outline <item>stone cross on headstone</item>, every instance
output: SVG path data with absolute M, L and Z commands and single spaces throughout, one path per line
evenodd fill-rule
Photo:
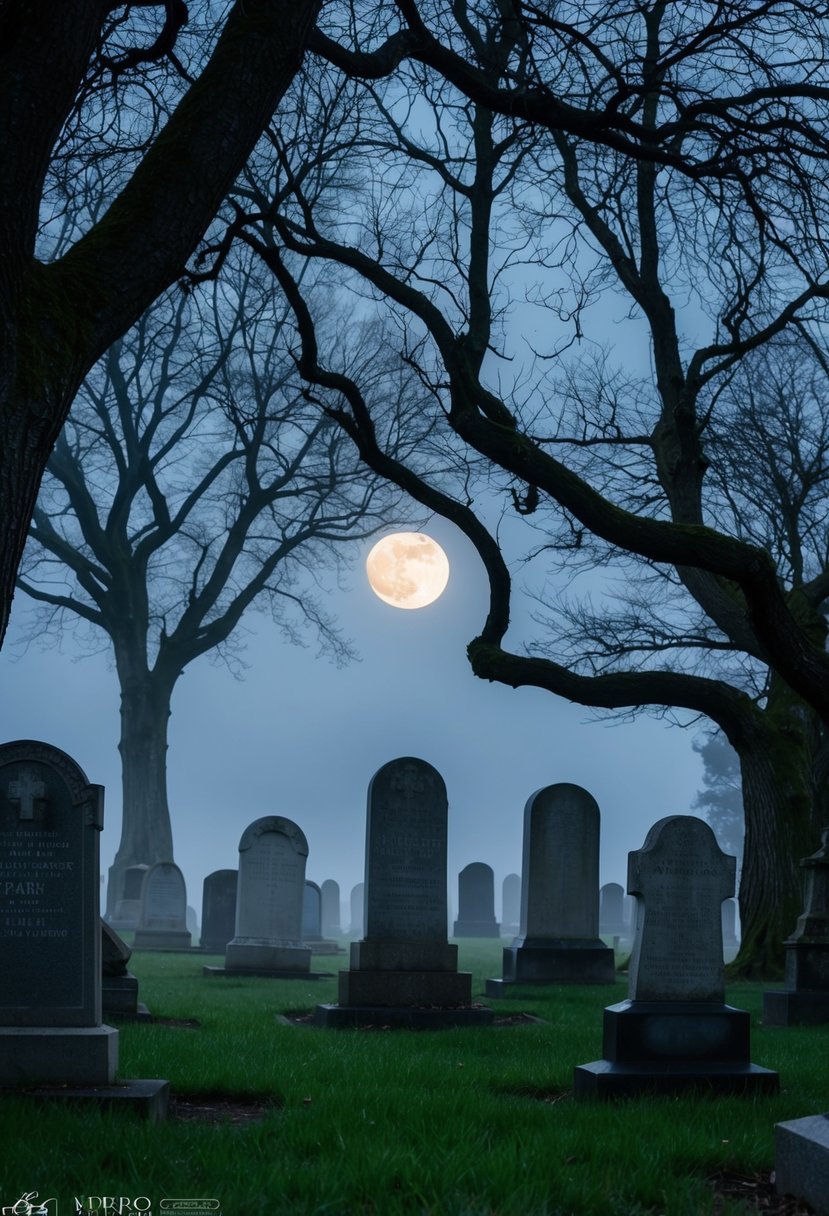
M 28 768 L 22 768 L 18 779 L 8 783 L 8 801 L 19 806 L 19 820 L 34 820 L 35 803 L 44 801 L 46 794 L 46 787 L 45 782 L 36 779 L 32 770 Z
M 660 821 L 649 830 L 642 848 L 629 854 L 628 891 L 638 898 L 636 938 L 629 968 L 629 997 L 636 1000 L 724 1001 L 724 983 L 721 904 L 734 894 L 736 859 L 722 852 L 709 826 L 701 820 L 690 816 L 671 816 Z

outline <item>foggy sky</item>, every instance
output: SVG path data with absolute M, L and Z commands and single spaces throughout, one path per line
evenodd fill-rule
M 298 822 L 309 842 L 307 877 L 319 883 L 330 877 L 338 880 L 344 900 L 363 875 L 366 790 L 371 777 L 386 761 L 409 754 L 434 764 L 446 782 L 449 800 L 449 903 L 457 906 L 457 872 L 470 861 L 486 861 L 495 871 L 497 914 L 503 876 L 521 869 L 523 808 L 534 791 L 555 781 L 582 784 L 597 800 L 602 814 L 601 880 L 625 883 L 627 851 L 640 847 L 650 823 L 668 814 L 688 813 L 701 781 L 702 763 L 691 747 L 694 734 L 645 717 L 632 724 L 609 725 L 591 720 L 590 712 L 536 688 L 512 689 L 475 679 L 466 661 L 465 646 L 480 630 L 486 610 L 485 580 L 474 549 L 448 522 L 437 519 L 424 528 L 445 548 L 451 564 L 450 583 L 440 600 L 424 609 L 404 611 L 383 603 L 369 590 L 362 566 L 373 540 L 358 545 L 356 565 L 343 590 L 329 580 L 326 605 L 356 644 L 363 660 L 340 669 L 317 655 L 313 638 L 305 649 L 286 643 L 266 614 L 250 613 L 243 623 L 245 675 L 241 681 L 205 656 L 186 669 L 173 694 L 168 773 L 175 856 L 185 875 L 189 902 L 200 916 L 202 880 L 211 870 L 236 867 L 238 841 L 247 823 L 272 813 Z M 45 653 L 34 645 L 15 662 L 11 653 L 29 602 L 18 592 L 0 665 L 5 693 L 0 710 L 2 740 L 36 738 L 64 749 L 106 793 L 100 865 L 104 875 L 119 844 L 121 808 L 117 677 L 106 653 L 75 660 L 72 639 Z M 515 633 L 521 634 L 521 599 L 516 596 Z

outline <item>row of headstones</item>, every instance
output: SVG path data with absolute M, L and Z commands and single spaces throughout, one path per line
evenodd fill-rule
M 0 1004 L 0 1081 L 6 1088 L 46 1081 L 56 1097 L 77 1096 L 79 1087 L 95 1087 L 96 1099 L 135 1100 L 160 1106 L 167 1082 L 116 1083 L 118 1031 L 102 1024 L 98 838 L 102 825 L 103 792 L 62 752 L 42 744 L 24 742 L 0 746 L 0 937 L 3 943 L 4 982 Z M 628 890 L 638 901 L 628 1000 L 605 1009 L 603 1059 L 574 1069 L 575 1094 L 608 1096 L 653 1089 L 671 1092 L 702 1079 L 710 1090 L 768 1092 L 777 1088 L 777 1075 L 749 1062 L 749 1014 L 725 1005 L 720 906 L 734 891 L 735 861 L 720 851 L 709 827 L 694 817 L 673 816 L 652 826 L 641 849 L 629 856 Z M 383 766 L 368 787 L 365 936 L 351 947 L 350 970 L 339 973 L 339 1004 L 318 1006 L 317 1019 L 321 1025 L 355 1025 L 380 1016 L 384 1024 L 440 1026 L 488 1023 L 492 1010 L 471 1004 L 471 976 L 457 971 L 457 947 L 446 942 L 446 790 L 439 773 L 423 761 L 407 758 Z M 597 893 L 591 877 L 598 862 L 598 807 L 588 793 L 574 785 L 557 785 L 538 792 L 526 804 L 521 934 L 504 952 L 517 980 L 539 978 L 541 955 L 561 979 L 584 981 L 583 955 L 600 983 L 613 954 L 597 937 Z M 262 963 L 256 947 L 275 951 L 267 964 L 278 972 L 281 949 L 303 951 L 299 937 L 301 906 L 296 909 L 296 942 L 273 942 L 267 935 L 273 922 L 285 923 L 272 903 L 298 887 L 291 877 L 304 869 L 307 846 L 297 826 L 273 816 L 247 828 L 240 857 L 237 931 L 238 964 Z M 813 933 L 826 927 L 829 833 L 824 834 L 823 849 L 810 860 L 808 904 L 800 923 L 798 959 L 808 959 Z M 808 1120 L 782 1126 L 798 1145 L 786 1161 L 803 1160 L 804 1143 L 820 1152 L 820 1135 L 810 1134 Z M 308 960 L 287 958 L 295 974 Z M 812 1177 L 821 1170 L 812 1153 Z

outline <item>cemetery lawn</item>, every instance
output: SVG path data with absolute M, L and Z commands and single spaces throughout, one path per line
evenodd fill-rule
M 717 1197 L 709 1179 L 719 1172 L 767 1175 L 773 1160 L 773 1123 L 829 1109 L 829 1055 L 826 1028 L 764 1029 L 759 1023 L 764 985 L 741 983 L 727 989 L 728 1001 L 752 1013 L 752 1061 L 780 1071 L 781 1094 L 769 1099 L 638 1099 L 612 1104 L 576 1104 L 571 1095 L 573 1066 L 601 1057 L 602 1007 L 625 998 L 627 986 L 522 988 L 508 1000 L 490 1002 L 499 1019 L 526 1013 L 545 1021 L 436 1032 L 319 1029 L 279 1021 L 335 999 L 336 978 L 316 981 L 202 978 L 202 963 L 222 963 L 216 956 L 137 953 L 130 962 L 156 1023 L 120 1025 L 120 1078 L 169 1078 L 175 1105 L 167 1123 L 151 1125 L 126 1112 L 92 1110 L 6 1097 L 0 1106 L 0 1208 L 32 1190 L 58 1199 L 59 1216 L 75 1213 L 75 1196 L 149 1197 L 155 1216 L 162 1197 L 218 1199 L 222 1216 L 549 1216 L 576 1212 L 598 1216 L 703 1216 L 747 1216 L 758 1209 Z M 473 971 L 473 999 L 481 1001 L 485 977 L 500 975 L 500 942 L 460 941 L 461 968 Z M 313 956 L 313 971 L 335 971 L 347 962 L 341 957 Z

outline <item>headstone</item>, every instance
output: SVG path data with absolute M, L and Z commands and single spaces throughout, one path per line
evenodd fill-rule
M 607 883 L 600 888 L 599 933 L 621 938 L 625 934 L 624 911 L 624 890 L 620 883 Z
M 191 938 L 191 943 L 197 942 L 200 937 L 200 932 L 197 913 L 193 907 L 188 905 L 186 908 L 185 921 L 187 930 L 190 934 Z
M 304 885 L 302 915 L 302 941 L 307 943 L 322 941 L 321 924 L 321 889 L 316 883 L 306 880 Z
M 133 949 L 166 950 L 190 949 L 191 937 L 186 925 L 186 890 L 183 876 L 178 866 L 172 862 L 159 862 L 150 867 L 145 876 L 141 905 L 141 912 L 133 943 Z
M 337 937 L 341 936 L 340 907 L 340 889 L 336 880 L 328 879 L 321 884 L 321 911 L 322 933 L 325 938 Z
M 513 938 L 520 932 L 521 879 L 519 875 L 512 873 L 504 878 L 502 885 L 502 911 L 501 936 Z
M 123 1083 L 115 1085 L 118 1054 L 118 1031 L 102 1023 L 99 837 L 103 822 L 103 786 L 90 784 L 80 767 L 61 750 L 36 741 L 18 741 L 0 746 L 0 940 L 2 944 L 3 982 L 0 986 L 0 1085 L 7 1087 L 40 1086 L 45 1097 L 88 1097 L 92 1089 L 110 1101 L 121 1095 L 128 1101 L 140 1102 L 136 1089 Z M 166 1108 L 167 1082 L 135 1082 L 146 1087 L 144 1109 L 150 1117 L 160 1118 Z
M 364 893 L 364 883 L 358 883 L 352 889 L 350 897 L 350 915 L 351 919 L 350 930 L 350 936 L 360 938 L 364 935 L 365 930 Z
M 489 1023 L 492 1011 L 471 1005 L 471 975 L 457 972 L 457 947 L 447 941 L 447 889 L 446 860 L 448 807 L 445 786 L 439 773 L 425 761 L 408 757 L 389 762 L 376 773 L 369 786 L 367 807 L 364 938 L 351 944 L 350 969 L 339 973 L 339 1004 L 318 1006 L 314 1020 L 325 1026 L 392 1025 L 415 1027 L 438 1027 Z
M 829 827 L 822 830 L 820 849 L 814 854 L 801 860 L 801 866 L 806 872 L 804 911 L 798 919 L 793 935 L 785 941 L 785 990 L 764 993 L 763 1021 L 765 1025 L 780 1026 L 829 1023 Z
M 102 1006 L 103 1016 L 123 1020 L 147 1020 L 150 1016 L 146 1006 L 138 1000 L 139 987 L 137 978 L 128 970 L 128 963 L 132 953 L 129 947 L 106 921 L 101 920 L 102 982 Z
M 235 931 L 235 923 L 238 873 L 236 869 L 222 869 L 213 872 L 205 877 L 203 885 L 201 934 L 200 945 L 202 949 L 211 953 L 224 954 L 228 943 L 233 938 Z
M 108 918 L 113 927 L 117 930 L 133 930 L 137 928 L 141 911 L 141 903 L 145 876 L 150 867 L 148 864 L 139 864 L 128 867 L 123 873 L 123 896 L 116 901 L 112 917 Z
M 494 874 L 492 868 L 484 863 L 474 862 L 469 864 L 459 873 L 458 880 L 458 917 L 454 924 L 452 937 L 466 937 L 487 938 L 500 936 L 500 928 L 495 919 L 494 906 Z
M 244 973 L 289 978 L 309 978 L 311 950 L 302 943 L 302 909 L 308 846 L 305 836 L 296 823 L 282 816 L 269 816 L 258 819 L 246 828 L 240 840 L 235 935 L 227 947 L 224 974 Z M 217 969 L 205 968 L 205 974 L 215 974 Z
M 629 968 L 629 1000 L 604 1009 L 604 1059 L 574 1069 L 575 1097 L 615 1097 L 650 1091 L 673 1093 L 695 1086 L 722 1093 L 772 1093 L 778 1091 L 778 1074 L 750 1063 L 750 1014 L 725 1004 L 721 904 L 734 893 L 736 858 L 723 854 L 709 825 L 693 816 L 673 816 L 660 820 L 649 831 L 642 849 L 629 854 L 628 889 L 637 899 L 637 925 Z
M 774 1128 L 775 1156 L 775 1186 L 778 1194 L 792 1196 L 809 1204 L 817 1216 L 829 1216 L 829 1114 L 823 1113 L 776 1124 Z
M 486 980 L 487 996 L 501 996 L 513 984 L 602 984 L 615 982 L 614 953 L 598 936 L 599 894 L 599 808 L 590 794 L 579 786 L 562 782 L 537 791 L 526 803 L 524 818 L 521 921 L 519 934 L 510 946 L 503 949 L 503 978 Z
M 723 954 L 725 963 L 731 963 L 739 951 L 739 941 L 736 934 L 737 902 L 735 898 L 731 898 L 723 902 L 722 909 Z

